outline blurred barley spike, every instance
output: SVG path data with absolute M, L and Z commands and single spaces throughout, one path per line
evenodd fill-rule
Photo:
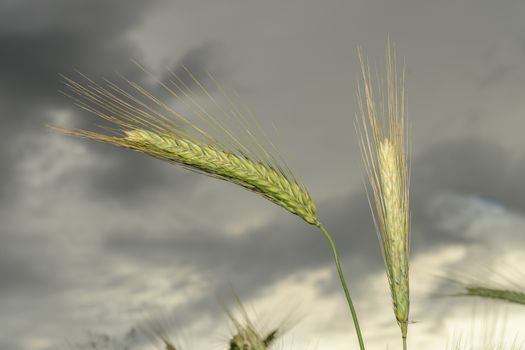
M 229 340 L 229 350 L 265 350 L 271 348 L 271 346 L 275 344 L 276 339 L 280 337 L 284 332 L 284 327 L 277 327 L 268 332 L 263 332 L 259 331 L 252 321 L 248 314 L 239 297 L 234 293 L 238 308 L 241 318 L 234 316 L 233 312 L 231 311 L 223 305 L 228 316 L 233 326 L 233 334 Z
M 174 328 L 172 322 L 172 318 L 167 316 L 160 316 L 152 318 L 147 319 L 141 324 L 139 328 L 146 337 L 150 339 L 153 344 L 158 345 L 160 344 L 159 349 L 166 350 L 182 350 L 182 347 L 179 345 L 176 346 L 174 342 L 169 335 L 170 329 Z
M 525 305 L 525 273 L 518 268 L 523 260 L 523 254 L 514 255 L 510 254 L 503 254 L 501 258 L 496 263 L 497 269 L 487 266 L 480 269 L 480 265 L 476 265 L 478 270 L 475 275 L 471 273 L 460 272 L 456 270 L 448 272 L 446 277 L 442 277 L 443 280 L 451 282 L 455 290 L 449 296 L 459 296 L 476 297 L 484 299 L 489 299 L 521 305 Z
M 229 350 L 265 350 L 270 348 L 273 343 L 275 332 L 272 332 L 266 336 L 261 335 L 254 327 L 250 325 L 246 325 L 246 326 L 239 328 L 237 333 L 233 335 L 229 343 Z
M 479 285 L 468 285 L 464 287 L 464 291 L 460 295 L 478 297 L 487 299 L 491 299 L 509 302 L 514 304 L 518 304 L 525 305 L 525 292 L 516 290 L 500 289 L 497 288 Z
M 409 235 L 410 227 L 409 194 L 410 171 L 409 167 L 404 88 L 404 69 L 402 76 L 398 77 L 396 66 L 395 51 L 388 42 L 386 50 L 386 81 L 378 73 L 373 77 L 368 63 L 359 49 L 359 54 L 362 70 L 363 86 L 358 88 L 357 96 L 359 109 L 355 124 L 360 141 L 360 146 L 370 186 L 367 191 L 375 225 L 380 241 L 393 302 L 394 313 L 401 330 L 405 348 L 409 314 Z

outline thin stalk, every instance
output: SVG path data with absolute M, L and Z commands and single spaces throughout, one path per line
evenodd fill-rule
M 320 224 L 319 227 L 329 242 L 331 248 L 333 253 L 335 262 L 339 276 L 349 307 L 351 313 L 360 347 L 361 350 L 365 350 L 364 343 L 359 324 L 357 314 L 352 301 L 347 284 L 345 280 L 340 261 L 333 238 L 331 236 L 322 224 Z
M 407 350 L 407 337 L 405 336 L 402 337 L 403 343 L 403 350 Z

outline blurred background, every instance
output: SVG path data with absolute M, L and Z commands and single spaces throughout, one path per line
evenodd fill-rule
M 133 349 L 152 349 L 150 342 L 136 334 L 137 325 L 150 316 L 163 315 L 170 319 L 175 334 L 191 349 L 226 349 L 228 336 L 227 317 L 219 301 L 235 308 L 232 287 L 263 328 L 278 325 L 290 315 L 299 320 L 282 341 L 282 348 L 332 350 L 355 348 L 357 343 L 329 248 L 321 234 L 297 217 L 247 191 L 126 150 L 52 133 L 45 125 L 90 127 L 97 122 L 57 91 L 62 88 L 60 74 L 73 75 L 75 68 L 96 80 L 123 75 L 141 83 L 149 78 L 131 61 L 136 60 L 161 79 L 185 66 L 197 74 L 210 70 L 222 84 L 237 91 L 316 199 L 320 218 L 336 240 L 369 349 L 400 348 L 381 256 L 364 191 L 360 155 L 352 121 L 357 110 L 355 90 L 359 74 L 357 47 L 362 46 L 369 59 L 381 66 L 388 36 L 396 45 L 399 62 L 406 62 L 406 89 L 412 140 L 412 304 L 409 349 L 443 349 L 454 334 L 468 334 L 479 320 L 506 320 L 506 336 L 513 338 L 525 323 L 524 311 L 506 306 L 499 317 L 470 299 L 444 297 L 452 287 L 444 277 L 463 273 L 489 281 L 503 273 L 520 284 L 525 244 L 525 97 L 525 3 L 521 1 L 417 1 L 413 0 L 247 1 L 223 0 L 208 1 L 2 0 L 0 6 L 0 349 L 13 350 L 67 349 L 71 345 L 85 345 L 90 333 L 102 340 L 107 333 L 118 346 L 129 342 Z

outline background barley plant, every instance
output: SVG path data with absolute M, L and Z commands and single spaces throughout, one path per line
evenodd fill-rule
M 518 265 L 511 264 L 505 259 L 496 260 L 496 268 L 483 267 L 481 264 L 476 271 L 465 272 L 450 272 L 446 279 L 451 282 L 452 288 L 451 295 L 462 297 L 475 298 L 513 304 L 517 307 L 525 305 L 525 275 Z
M 57 73 L 77 79 L 75 68 L 102 84 L 104 78 L 116 82 L 124 75 L 186 115 L 192 112 L 165 94 L 152 76 L 167 83 L 171 71 L 181 75 L 192 91 L 198 89 L 184 73 L 184 65 L 209 87 L 206 71 L 211 71 L 224 86 L 236 90 L 242 98 L 232 97 L 251 109 L 315 201 L 318 215 L 333 236 L 351 289 L 367 349 L 400 349 L 400 330 L 392 310 L 392 300 L 359 169 L 362 160 L 352 122 L 358 107 L 354 94 L 361 70 L 355 47 L 364 45 L 372 69 L 382 71 L 386 35 L 396 40 L 400 67 L 406 56 L 408 112 L 411 122 L 411 223 L 409 349 L 443 350 L 450 335 L 464 328 L 468 333 L 473 316 L 470 305 L 480 298 L 434 298 L 449 293 L 449 283 L 431 276 L 444 271 L 474 271 L 489 265 L 482 282 L 490 281 L 501 269 L 499 258 L 513 257 L 512 266 L 522 266 L 525 243 L 525 141 L 522 135 L 525 85 L 523 43 L 525 3 L 513 0 L 492 1 L 478 0 L 421 2 L 395 0 L 347 1 L 276 1 L 243 2 L 227 0 L 178 1 L 94 0 L 4 0 L 0 5 L 0 349 L 25 350 L 67 349 L 67 340 L 81 342 L 87 330 L 112 335 L 120 341 L 144 320 L 143 310 L 161 309 L 173 313 L 177 330 L 185 330 L 189 345 L 197 349 L 218 348 L 217 334 L 224 348 L 230 335 L 224 313 L 212 295 L 229 296 L 231 282 L 244 302 L 270 317 L 296 308 L 306 317 L 283 338 L 294 349 L 343 350 L 357 343 L 331 256 L 317 228 L 273 203 L 230 183 L 176 169 L 173 165 L 107 145 L 83 141 L 44 131 L 47 124 L 90 130 L 102 121 L 80 110 L 56 91 L 63 88 Z M 509 335 L 518 334 L 525 319 L 521 305 L 508 306 L 506 327 Z M 139 339 L 133 345 L 136 350 L 152 349 L 150 341 Z M 143 74 L 130 58 L 144 64 L 153 74 Z M 212 103 L 207 96 L 200 96 L 210 108 Z M 214 90 L 209 93 L 217 99 L 221 92 Z

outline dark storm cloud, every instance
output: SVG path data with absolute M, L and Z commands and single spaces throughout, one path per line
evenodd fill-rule
M 110 161 L 101 166 L 96 166 L 89 170 L 89 176 L 83 176 L 77 177 L 77 184 L 83 183 L 87 190 L 87 194 L 101 200 L 108 199 L 126 201 L 140 200 L 149 191 L 170 188 L 174 188 L 177 194 L 181 196 L 189 195 L 193 186 L 199 182 L 186 171 L 164 162 L 160 162 L 146 155 L 117 148 L 111 145 L 102 144 L 98 145 L 88 141 L 83 142 L 90 142 L 89 147 L 91 152 L 98 157 L 107 157 Z
M 4 228 L 0 233 L 0 297 L 5 298 L 16 295 L 18 296 L 23 295 L 30 297 L 37 295 L 44 296 L 42 295 L 56 291 L 57 286 L 62 285 L 63 282 L 57 273 L 52 257 L 43 252 L 46 242 L 42 237 L 33 238 L 29 243 L 27 238 L 21 237 L 22 232 L 9 232 Z M 33 257 L 38 256 L 38 262 Z M 38 247 L 42 251 L 38 254 Z
M 430 193 L 442 190 L 468 195 L 473 194 L 496 201 L 516 211 L 525 212 L 525 188 L 521 185 L 525 169 L 525 152 L 513 157 L 502 147 L 496 144 L 476 139 L 466 139 L 453 142 L 439 144 L 428 151 L 414 166 L 413 174 L 414 188 L 414 196 L 424 196 Z
M 500 205 L 510 211 L 525 213 L 525 188 L 519 184 L 525 176 L 525 153 L 516 157 L 511 155 L 497 144 L 478 139 L 463 139 L 435 145 L 413 162 L 411 198 L 412 222 L 412 251 L 414 255 L 431 251 L 437 248 L 455 243 L 472 244 L 484 244 L 478 239 L 466 236 L 466 232 L 450 232 L 444 229 L 441 224 L 448 219 L 447 213 L 451 214 L 462 208 L 444 208 L 442 212 L 436 212 L 432 209 L 431 202 L 438 196 L 444 193 L 451 193 L 462 196 L 469 196 Z M 525 237 L 522 243 L 525 244 Z
M 38 285 L 45 280 L 33 269 L 32 262 L 13 255 L 12 252 L 0 247 L 0 295 L 4 295 L 13 292 L 18 292 L 21 290 Z M 6 243 L 5 233 L 2 233 L 3 242 Z
M 170 82 L 175 91 L 181 91 L 185 92 L 190 91 L 202 94 L 203 92 L 199 86 L 199 83 L 206 87 L 206 89 L 213 89 L 213 86 L 210 86 L 208 73 L 212 73 L 214 77 L 220 80 L 220 76 L 225 74 L 224 68 L 219 65 L 220 61 L 218 57 L 220 50 L 217 44 L 208 43 L 191 49 L 186 53 L 174 64 L 170 67 L 169 72 L 164 79 L 165 82 Z
M 0 13 L 0 47 L 2 51 L 0 58 L 0 89 L 5 104 L 15 104 L 25 112 L 59 101 L 57 92 L 59 85 L 58 73 L 69 73 L 73 68 L 77 68 L 91 75 L 105 75 L 116 70 L 124 72 L 132 65 L 130 58 L 139 58 L 140 53 L 133 43 L 126 38 L 127 30 L 134 26 L 151 6 L 151 2 L 133 1 L 108 1 L 98 0 L 89 2 L 75 1 L 23 1 L 9 3 Z M 10 116 L 9 123 L 13 126 L 30 115 Z
M 132 63 L 132 58 L 140 61 L 141 51 L 125 37 L 129 29 L 136 25 L 144 14 L 152 8 L 152 2 L 134 1 L 108 1 L 98 0 L 89 2 L 75 1 L 25 1 L 4 3 L 0 12 L 0 86 L 0 120 L 10 128 L 1 128 L 3 146 L 0 152 L 0 194 L 6 194 L 9 181 L 13 176 L 13 165 L 17 160 L 17 151 L 9 148 L 11 137 L 18 135 L 14 131 L 45 133 L 44 125 L 48 123 L 46 110 L 56 108 L 70 109 L 74 115 L 73 124 L 77 127 L 92 129 L 94 118 L 83 111 L 73 106 L 73 102 L 60 94 L 57 90 L 64 90 L 59 74 L 78 77 L 72 70 L 77 69 L 96 80 L 106 77 L 114 78 L 116 71 L 132 80 L 140 82 L 148 76 Z M 96 168 L 89 177 L 81 176 L 92 188 L 91 193 L 118 197 L 139 194 L 146 188 L 165 186 L 167 181 L 184 190 L 188 178 L 184 172 L 174 172 L 168 176 L 161 172 L 162 166 L 134 154 L 112 149 L 106 145 L 89 145 L 94 157 L 113 157 L 109 165 Z M 196 87 L 182 67 L 186 67 L 194 73 L 196 78 L 205 81 L 205 71 L 213 69 L 210 65 L 215 57 L 213 45 L 202 45 L 189 51 L 175 64 L 173 69 L 191 89 Z M 161 91 L 158 86 L 147 86 L 157 95 L 166 97 L 166 92 Z
M 135 25 L 151 6 L 153 2 L 131 1 L 60 1 L 14 1 L 2 2 L 0 13 L 0 92 L 0 120 L 4 126 L 0 130 L 0 177 L 1 183 L 0 194 L 6 195 L 6 187 L 13 174 L 13 164 L 17 159 L 17 150 L 12 149 L 11 144 L 18 131 L 42 133 L 47 120 L 44 113 L 50 107 L 70 106 L 70 102 L 57 92 L 60 87 L 58 73 L 69 73 L 75 67 L 89 74 L 99 76 L 118 70 L 125 73 L 131 65 L 130 58 L 136 58 L 141 54 L 134 45 L 125 38 L 128 29 Z

